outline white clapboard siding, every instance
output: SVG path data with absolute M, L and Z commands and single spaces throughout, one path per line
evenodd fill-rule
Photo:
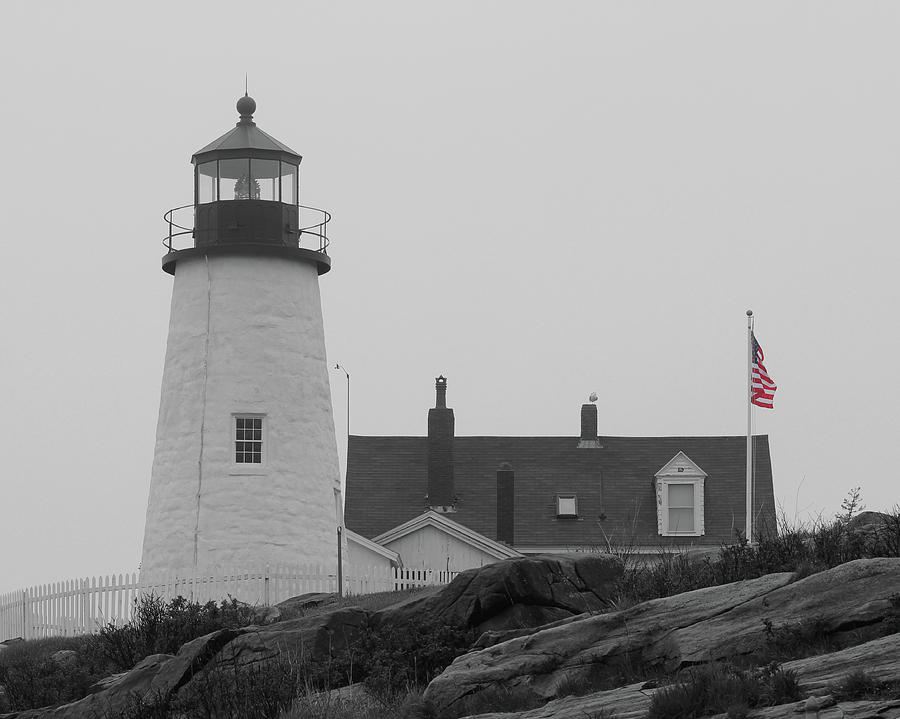
M 232 598 L 257 606 L 272 606 L 292 597 L 310 593 L 335 593 L 338 587 L 337 577 L 320 566 L 285 566 L 279 565 L 255 571 L 220 571 L 192 576 L 174 575 L 142 583 L 137 573 L 113 575 L 71 580 L 33 587 L 0 595 L 0 641 L 19 637 L 27 639 L 54 636 L 71 636 L 95 632 L 109 624 L 120 626 L 130 620 L 140 596 L 152 595 L 167 601 L 180 596 L 197 603 L 218 602 Z M 348 568 L 343 577 L 344 593 L 357 595 L 447 584 L 456 576 L 455 572 L 383 567 Z

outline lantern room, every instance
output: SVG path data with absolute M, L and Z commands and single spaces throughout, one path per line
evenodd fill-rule
M 240 118 L 235 128 L 195 153 L 192 159 L 195 170 L 194 204 L 195 212 L 194 240 L 197 247 L 231 243 L 258 243 L 297 247 L 299 239 L 299 167 L 301 156 L 257 127 L 253 118 L 257 103 L 246 94 L 236 102 Z
M 316 263 L 320 275 L 330 269 L 325 228 L 330 216 L 327 211 L 299 205 L 299 165 L 303 157 L 256 126 L 253 117 L 256 107 L 254 99 L 245 94 L 236 103 L 239 119 L 234 128 L 192 155 L 194 170 L 194 204 L 170 210 L 166 215 L 170 232 L 165 244 L 169 252 L 163 259 L 163 270 L 174 275 L 177 259 L 196 253 L 232 253 L 289 256 Z M 180 219 L 180 211 L 193 209 L 193 227 L 185 226 Z M 187 235 L 193 239 L 193 247 L 178 246 Z M 302 218 L 315 217 L 313 222 L 303 227 Z

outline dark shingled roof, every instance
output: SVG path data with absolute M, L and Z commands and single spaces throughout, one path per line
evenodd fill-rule
M 718 545 L 732 540 L 745 525 L 746 436 L 719 437 L 599 437 L 601 448 L 578 448 L 578 437 L 457 437 L 453 438 L 454 475 L 457 510 L 450 518 L 488 537 L 496 540 L 496 473 L 502 462 L 510 464 L 515 473 L 515 545 L 519 550 L 531 547 L 642 546 Z M 351 436 L 349 440 L 345 517 L 346 526 L 369 539 L 387 531 L 427 510 L 427 437 Z M 705 484 L 705 537 L 659 537 L 657 527 L 654 475 L 681 450 L 708 475 Z M 768 436 L 754 438 L 755 509 L 757 531 L 775 528 L 775 509 Z M 576 493 L 579 518 L 556 518 L 556 495 Z

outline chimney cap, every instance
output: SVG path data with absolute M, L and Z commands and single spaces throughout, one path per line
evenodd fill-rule
M 446 409 L 447 380 L 443 375 L 439 375 L 435 380 L 435 388 L 436 398 L 435 409 Z

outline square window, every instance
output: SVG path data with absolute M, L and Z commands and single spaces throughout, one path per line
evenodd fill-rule
M 576 495 L 557 495 L 557 517 L 578 517 L 577 506 L 577 499 Z

